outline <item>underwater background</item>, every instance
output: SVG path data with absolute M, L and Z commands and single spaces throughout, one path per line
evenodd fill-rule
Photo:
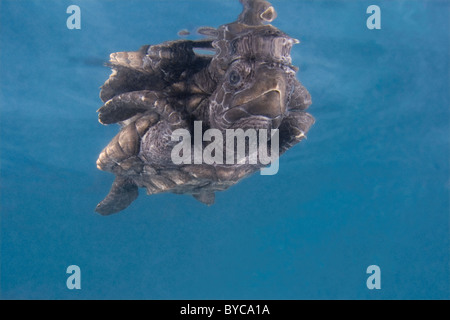
M 99 88 L 111 73 L 104 65 L 111 52 L 137 50 L 141 46 L 179 38 L 177 32 L 185 28 L 194 34 L 199 26 L 217 26 L 234 21 L 242 10 L 238 0 L 133 0 L 70 0 L 0 0 L 0 207 L 1 213 L 0 290 L 1 299 L 450 299 L 449 143 L 450 137 L 449 67 L 449 1 L 346 1 L 272 0 L 279 17 L 272 24 L 301 41 L 292 51 L 293 64 L 300 68 L 298 78 L 310 92 L 314 101 L 308 111 L 317 119 L 307 138 L 280 158 L 280 171 L 274 176 L 253 175 L 226 191 L 217 193 L 215 205 L 208 207 L 185 195 L 164 194 L 147 197 L 142 189 L 139 197 L 127 210 L 105 218 L 94 212 L 95 206 L 109 191 L 114 175 L 96 169 L 96 157 L 118 131 L 118 127 L 100 125 L 95 111 L 100 107 Z M 374 4 L 381 8 L 381 30 L 368 30 L 366 7 Z M 81 270 L 81 290 L 68 290 L 66 267 L 77 264 Z M 66 8 L 73 4 L 81 8 L 81 30 L 68 30 Z M 381 290 L 366 287 L 369 265 L 379 265 L 381 272 Z

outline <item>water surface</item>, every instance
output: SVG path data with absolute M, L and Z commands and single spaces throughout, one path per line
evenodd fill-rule
M 100 105 L 99 88 L 111 71 L 103 65 L 111 52 L 137 50 L 142 44 L 154 44 L 177 38 L 180 30 L 194 31 L 199 26 L 216 26 L 235 20 L 241 9 L 239 1 L 143 1 L 93 0 L 65 1 L 0 0 L 0 33 L 1 285 L 1 299 L 401 299 L 450 299 L 449 246 L 449 1 L 272 1 L 279 14 L 273 24 L 302 42 L 293 49 L 293 63 L 300 67 L 299 78 L 312 95 L 313 103 L 309 110 L 317 119 L 306 140 L 287 152 L 280 160 L 280 171 L 274 176 L 255 175 L 216 196 L 216 205 L 207 207 L 188 196 L 166 194 L 147 197 L 143 193 L 125 212 L 104 218 L 94 212 L 95 206 L 108 192 L 114 176 L 96 169 L 95 162 L 99 153 L 119 128 L 99 125 L 95 112 Z M 378 3 L 382 13 L 381 31 L 366 28 L 367 6 Z M 82 290 L 68 290 L 66 268 L 75 263 L 82 271 Z M 378 264 L 382 273 L 382 290 L 368 290 L 366 267 Z M 67 9 L 72 3 L 81 7 L 81 30 L 66 29 Z

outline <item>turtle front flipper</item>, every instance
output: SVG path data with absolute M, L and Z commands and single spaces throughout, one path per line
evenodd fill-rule
M 307 89 L 296 79 L 295 78 L 293 84 L 292 88 L 292 92 L 290 94 L 287 105 L 287 109 L 290 111 L 303 111 L 307 109 L 312 103 L 311 96 Z
M 120 211 L 126 208 L 137 198 L 139 194 L 138 190 L 138 186 L 130 179 L 119 176 L 117 176 L 113 184 L 109 193 L 104 200 L 99 203 L 96 208 L 95 211 L 103 215 L 109 215 Z
M 124 209 L 130 205 L 138 196 L 138 187 L 133 181 L 133 177 L 139 175 L 143 170 L 143 163 L 138 156 L 141 138 L 149 128 L 157 122 L 159 118 L 157 114 L 153 113 L 141 117 L 123 128 L 101 153 L 97 161 L 97 167 L 101 170 L 112 172 L 116 174 L 116 178 L 109 193 L 104 200 L 98 204 L 95 211 L 103 215 L 115 213 Z
M 98 114 L 99 122 L 106 125 L 126 120 L 136 115 L 154 109 L 155 104 L 158 100 L 163 98 L 161 94 L 151 91 L 143 90 L 145 91 L 136 91 L 120 94 L 109 100 L 101 107 L 97 110 Z
M 180 127 L 185 125 L 180 114 L 173 109 L 171 100 L 163 94 L 157 92 L 146 90 L 136 91 L 121 94 L 107 101 L 102 107 L 97 110 L 99 119 L 102 124 L 110 124 L 120 122 L 129 119 L 135 115 L 151 111 L 156 113 L 161 116 L 161 118 L 166 119 L 172 123 L 178 123 Z
M 117 175 L 138 175 L 142 170 L 142 161 L 137 157 L 139 153 L 141 140 L 145 133 L 159 120 L 158 114 L 152 113 L 151 114 L 145 115 L 133 122 L 123 127 L 120 131 L 102 151 L 99 156 L 97 162 L 97 168 L 101 170 L 115 173 Z

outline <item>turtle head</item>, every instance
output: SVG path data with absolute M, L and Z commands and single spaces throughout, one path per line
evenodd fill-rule
M 286 113 L 287 98 L 290 93 L 297 69 L 291 63 L 290 50 L 297 41 L 270 25 L 250 26 L 240 24 L 228 25 L 227 32 L 233 32 L 236 36 L 231 40 L 214 42 L 218 47 L 222 47 L 211 63 L 215 69 L 218 86 L 211 97 L 209 115 L 211 126 L 222 130 L 229 128 L 256 128 L 277 129 Z
M 248 129 L 246 128 L 263 129 L 277 128 L 286 112 L 287 93 L 289 80 L 292 72 L 290 72 L 288 67 L 282 65 L 257 61 L 241 60 L 237 60 L 232 63 L 224 76 L 224 80 L 221 86 L 213 95 L 210 107 L 210 122 L 211 126 L 222 130 L 230 128 L 237 128 Z
M 244 8 L 237 20 L 232 23 L 220 26 L 217 30 L 215 39 L 212 44 L 216 52 L 209 65 L 209 71 L 217 86 L 210 99 L 209 120 L 211 127 L 220 129 L 251 128 L 278 128 L 286 112 L 287 98 L 291 92 L 293 80 L 297 70 L 292 64 L 290 53 L 293 45 L 299 42 L 268 23 L 275 19 L 276 13 L 270 3 L 264 0 L 240 0 Z

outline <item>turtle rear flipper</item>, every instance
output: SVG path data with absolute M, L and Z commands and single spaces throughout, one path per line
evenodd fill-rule
M 120 211 L 126 208 L 137 198 L 139 194 L 137 185 L 130 179 L 118 176 L 115 180 L 108 195 L 96 207 L 95 211 L 103 215 L 109 215 Z
M 202 192 L 204 193 L 193 194 L 193 197 L 197 200 L 204 204 L 209 205 L 210 205 L 214 204 L 215 200 L 215 196 L 214 192 Z

